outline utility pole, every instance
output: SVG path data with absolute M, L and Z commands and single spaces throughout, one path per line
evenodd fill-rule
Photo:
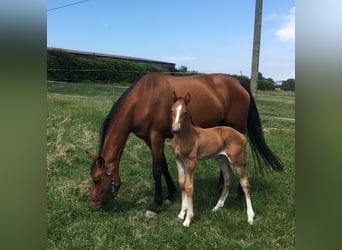
M 261 31 L 262 11 L 262 0 L 256 0 L 255 13 L 254 33 L 253 46 L 252 64 L 251 77 L 251 91 L 253 95 L 256 94 L 257 90 L 258 75 L 259 69 L 259 63 L 260 45 Z

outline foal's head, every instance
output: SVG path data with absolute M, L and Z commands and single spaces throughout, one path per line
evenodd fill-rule
M 111 172 L 102 156 L 98 156 L 98 157 L 93 154 L 87 152 L 88 156 L 93 160 L 91 167 L 91 178 L 92 176 L 91 190 L 89 195 L 90 197 L 90 207 L 94 210 L 98 210 L 107 206 L 109 202 L 116 196 L 118 192 L 120 187 L 120 183 L 115 183 L 114 179 Z
M 174 103 L 171 109 L 172 121 L 172 133 L 176 134 L 180 132 L 184 119 L 187 114 L 187 105 L 189 104 L 190 100 L 190 95 L 188 92 L 184 98 L 180 97 L 177 97 L 176 93 L 174 91 L 173 93 L 173 99 Z

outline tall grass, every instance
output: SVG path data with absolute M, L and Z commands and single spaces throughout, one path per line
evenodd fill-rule
M 112 203 L 109 211 L 93 212 L 88 208 L 88 194 L 90 190 L 90 161 L 85 153 L 86 149 L 97 154 L 99 130 L 103 120 L 111 108 L 111 87 L 107 91 L 97 91 L 97 87 L 77 85 L 77 89 L 71 85 L 60 85 L 57 90 L 55 85 L 48 84 L 47 157 L 48 249 L 159 249 L 245 249 L 293 249 L 295 238 L 295 211 L 294 196 L 295 186 L 294 147 L 295 129 L 293 121 L 278 119 L 277 116 L 294 118 L 294 98 L 270 97 L 264 96 L 256 98 L 262 121 L 267 143 L 282 160 L 285 168 L 283 173 L 270 173 L 264 176 L 259 175 L 253 165 L 253 160 L 249 157 L 248 163 L 253 205 L 256 214 L 253 226 L 247 223 L 246 209 L 244 199 L 237 199 L 236 190 L 238 179 L 236 175 L 226 203 L 222 209 L 214 213 L 210 212 L 219 197 L 216 192 L 219 170 L 214 160 L 199 162 L 195 174 L 194 208 L 195 218 L 189 228 L 183 227 L 181 221 L 177 219 L 181 200 L 178 192 L 176 203 L 163 204 L 157 219 L 149 219 L 144 216 L 145 210 L 153 198 L 154 186 L 152 175 L 151 154 L 146 145 L 133 134 L 129 136 L 120 165 L 122 184 L 118 197 Z M 177 185 L 177 170 L 168 139 L 166 149 L 166 155 L 171 174 Z M 55 94 L 62 93 L 88 97 L 87 99 Z M 165 182 L 162 190 L 167 194 Z M 278 95 L 276 91 L 266 95 Z M 91 93 L 88 88 L 94 88 Z

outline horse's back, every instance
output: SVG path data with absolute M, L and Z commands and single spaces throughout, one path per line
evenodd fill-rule
M 244 133 L 246 128 L 250 97 L 248 93 L 236 79 L 226 75 L 220 74 L 212 74 L 210 75 L 198 75 L 186 77 L 175 77 L 171 83 L 171 87 L 176 92 L 178 96 L 184 96 L 189 92 L 191 96 L 191 100 L 188 107 L 194 122 L 201 127 L 211 127 L 219 125 L 229 125 Z
M 171 137 L 170 128 L 171 124 L 170 109 L 173 103 L 173 90 L 180 96 L 185 96 L 188 92 L 191 96 L 191 101 L 188 107 L 194 122 L 202 127 L 212 127 L 221 124 L 230 125 L 244 133 L 246 127 L 249 104 L 249 96 L 247 92 L 241 85 L 238 80 L 226 75 L 220 74 L 185 76 L 176 76 L 160 73 L 150 73 L 141 78 L 137 84 L 134 98 L 136 98 L 135 113 L 133 120 L 134 126 L 141 138 L 147 131 L 154 130 L 166 134 L 166 137 Z

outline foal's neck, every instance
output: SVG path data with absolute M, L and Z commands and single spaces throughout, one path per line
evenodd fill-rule
M 196 132 L 195 127 L 192 123 L 191 117 L 190 117 L 189 113 L 188 113 L 184 120 L 183 125 L 180 132 L 179 131 L 178 137 L 184 139 L 182 138 L 189 140 L 190 137 L 193 138 L 195 137 L 197 133 Z

